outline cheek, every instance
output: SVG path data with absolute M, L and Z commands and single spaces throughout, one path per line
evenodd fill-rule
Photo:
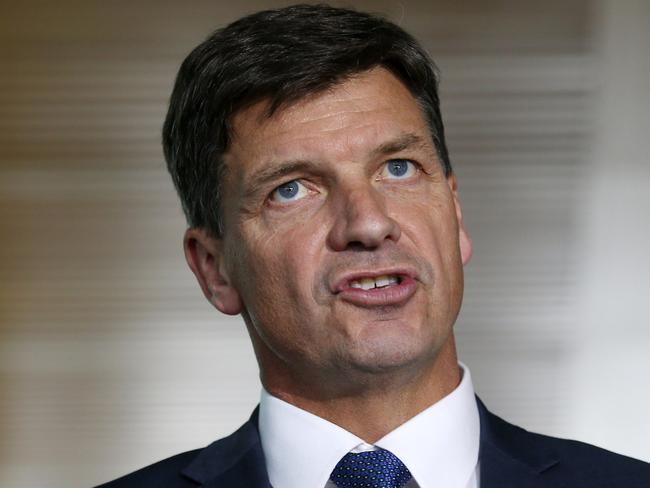
M 273 311 L 275 315 L 281 315 L 287 318 L 297 310 L 303 310 L 311 298 L 312 285 L 320 261 L 319 250 L 323 248 L 314 242 L 314 233 L 300 232 L 296 229 L 284 230 L 270 234 L 266 233 L 261 237 L 241 240 L 247 243 L 244 250 L 245 256 L 241 262 L 247 264 L 242 277 L 245 281 L 245 296 L 244 301 L 246 305 L 254 305 L 255 310 Z
M 319 329 L 311 326 L 321 323 L 320 309 L 315 302 L 311 291 L 314 278 L 317 274 L 319 258 L 316 248 L 296 233 L 280 236 L 268 236 L 264 239 L 246 240 L 246 248 L 242 250 L 243 266 L 239 272 L 243 285 L 241 289 L 244 305 L 252 327 L 265 348 L 284 358 L 300 356 L 313 349 L 314 345 L 320 342 L 318 335 Z
M 403 236 L 408 240 L 408 244 L 419 257 L 429 263 L 433 270 L 433 280 L 434 292 L 440 301 L 444 302 L 458 293 L 459 286 L 462 287 L 462 264 L 460 258 L 460 249 L 458 237 L 458 228 L 453 205 L 445 203 L 436 204 L 426 203 L 413 204 L 401 221 Z
M 400 222 L 407 235 L 412 236 L 417 248 L 422 250 L 426 249 L 445 257 L 451 253 L 449 247 L 458 247 L 458 233 L 455 215 L 452 208 L 448 204 L 412 203 L 408 209 L 404 209 L 401 213 Z

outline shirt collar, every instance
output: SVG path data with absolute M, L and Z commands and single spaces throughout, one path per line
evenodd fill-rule
M 364 441 L 341 427 L 270 395 L 267 391 L 263 389 L 260 403 L 259 418 L 259 428 L 262 447 L 265 456 L 269 480 L 272 486 L 287 488 L 324 487 L 336 465 L 344 455 Z
M 419 486 L 464 486 L 474 473 L 478 462 L 480 428 L 478 411 L 469 369 L 461 363 L 462 380 L 454 391 L 403 424 L 376 442 L 375 446 L 389 450 L 399 458 L 411 472 Z M 357 448 L 364 450 L 365 442 L 357 436 L 328 421 L 272 396 L 263 389 L 261 397 L 259 421 L 260 435 L 271 485 L 285 488 L 324 487 L 333 469 L 344 455 Z

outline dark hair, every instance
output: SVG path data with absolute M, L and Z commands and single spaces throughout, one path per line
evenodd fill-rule
M 439 106 L 437 69 L 427 54 L 414 38 L 395 24 L 374 15 L 325 5 L 296 5 L 280 9 L 263 11 L 244 17 L 217 31 L 192 51 L 182 64 L 177 77 L 163 129 L 163 146 L 168 168 L 180 197 L 188 223 L 192 227 L 206 228 L 214 237 L 221 237 L 224 231 L 221 215 L 222 183 L 225 169 L 222 158 L 229 146 L 231 134 L 230 122 L 235 113 L 262 100 L 269 100 L 269 114 L 310 94 L 317 93 L 345 80 L 352 75 L 380 66 L 388 70 L 405 84 L 423 111 L 445 172 L 448 176 L 451 171 Z

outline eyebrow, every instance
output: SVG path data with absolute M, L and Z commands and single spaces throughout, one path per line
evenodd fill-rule
M 319 169 L 319 165 L 312 161 L 304 160 L 297 160 L 295 161 L 286 161 L 276 165 L 269 163 L 255 174 L 247 184 L 245 194 L 250 195 L 254 194 L 260 189 L 264 187 L 268 184 L 290 174 L 301 172 L 317 172 Z M 408 149 L 426 149 L 428 146 L 427 142 L 421 137 L 412 133 L 403 133 L 393 139 L 383 143 L 371 151 L 371 158 L 375 158 L 388 155 Z
M 422 149 L 427 148 L 428 144 L 422 137 L 412 133 L 403 133 L 394 139 L 386 142 L 375 148 L 372 152 L 373 157 L 382 156 L 402 151 L 408 149 Z
M 287 161 L 282 163 L 278 166 L 268 166 L 258 171 L 254 177 L 247 184 L 246 194 L 252 194 L 269 183 L 279 179 L 289 174 L 304 171 L 313 171 L 318 167 L 315 163 L 308 161 L 299 160 L 295 161 Z

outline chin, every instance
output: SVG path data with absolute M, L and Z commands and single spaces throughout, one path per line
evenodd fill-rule
M 435 357 L 434 347 L 425 347 L 426 342 L 417 338 L 408 338 L 403 336 L 398 339 L 383 337 L 370 341 L 366 341 L 353 351 L 349 360 L 357 370 L 372 373 L 387 373 L 415 367 Z

